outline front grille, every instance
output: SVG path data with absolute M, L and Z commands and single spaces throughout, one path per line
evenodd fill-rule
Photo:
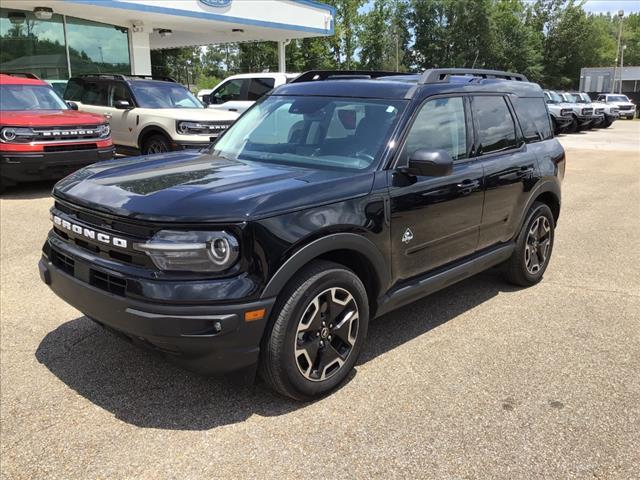
M 97 144 L 93 143 L 87 144 L 77 144 L 63 145 L 45 146 L 43 150 L 46 152 L 61 152 L 74 151 L 89 150 L 93 150 L 97 149 Z
M 618 109 L 627 111 L 628 110 L 632 110 L 634 107 L 631 105 L 623 105 L 618 107 L 620 108 Z
M 582 114 L 585 115 L 591 115 L 593 112 L 593 108 L 583 108 L 582 110 Z
M 59 252 L 52 250 L 51 253 L 51 262 L 58 268 L 68 274 L 73 276 L 75 272 L 75 261 L 71 258 Z
M 54 142 L 59 141 L 82 140 L 95 140 L 100 139 L 99 126 L 95 125 L 91 125 L 89 126 L 76 126 L 54 127 L 33 127 L 33 131 L 36 137 L 31 141 L 41 142 L 45 142 L 49 141 Z
M 83 227 L 76 232 L 72 231 L 68 225 L 54 223 L 53 232 L 62 240 L 104 259 L 147 268 L 156 269 L 149 257 L 146 253 L 132 249 L 134 243 L 146 241 L 156 233 L 156 229 L 149 227 L 124 222 L 96 212 L 88 212 L 56 201 L 52 214 L 79 226 Z M 118 246 L 112 242 L 99 241 L 98 233 L 102 233 L 114 238 L 121 238 L 127 241 L 126 246 Z M 86 228 L 93 231 L 93 239 L 85 234 Z
M 604 108 L 599 108 L 595 110 L 595 113 L 599 115 L 604 113 Z
M 125 296 L 126 288 L 126 280 L 97 270 L 91 269 L 90 272 L 90 284 L 95 287 L 115 295 L 121 296 Z

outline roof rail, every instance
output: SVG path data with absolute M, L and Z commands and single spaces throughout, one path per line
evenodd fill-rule
M 40 78 L 36 75 L 32 73 L 24 72 L 12 72 L 0 71 L 0 74 L 8 75 L 10 76 L 26 78 L 31 79 L 40 80 Z
M 177 83 L 177 81 L 171 77 L 165 76 L 141 75 L 127 75 L 121 74 L 99 73 L 94 73 L 90 74 L 82 74 L 77 76 L 81 78 L 86 78 L 93 77 L 115 79 L 122 80 L 126 80 L 129 78 L 136 78 L 154 80 L 166 81 L 170 82 Z
M 127 77 L 154 80 L 165 81 L 175 83 L 177 83 L 177 80 L 169 76 L 144 75 L 127 75 Z
M 401 75 L 407 75 L 406 72 L 377 71 L 355 70 L 312 70 L 303 73 L 289 82 L 290 83 L 299 83 L 313 81 L 356 79 L 373 79 L 383 77 Z
M 89 78 L 91 77 L 106 78 L 124 80 L 126 79 L 126 76 L 122 74 L 115 74 L 95 73 L 91 73 L 87 74 L 84 74 L 76 75 L 77 77 L 82 78 Z
M 438 68 L 434 69 L 427 69 L 422 75 L 419 81 L 420 84 L 445 83 L 449 81 L 449 76 L 456 75 L 464 76 L 469 75 L 484 78 L 492 78 L 528 82 L 527 77 L 521 74 L 514 73 L 503 71 L 482 69 L 464 68 Z

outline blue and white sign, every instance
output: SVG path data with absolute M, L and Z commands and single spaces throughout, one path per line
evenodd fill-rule
M 233 0 L 200 0 L 200 2 L 206 5 L 213 7 L 225 7 L 230 5 L 232 1 Z

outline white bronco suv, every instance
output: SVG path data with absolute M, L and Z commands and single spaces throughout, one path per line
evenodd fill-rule
M 140 76 L 112 74 L 95 74 L 74 77 L 69 80 L 64 95 L 65 100 L 75 103 L 80 111 L 106 115 L 110 120 L 113 141 L 119 153 L 134 154 L 144 154 L 157 153 L 188 148 L 201 148 L 208 145 L 214 140 L 235 121 L 238 115 L 228 112 L 208 109 L 190 92 L 183 86 L 168 78 L 154 79 L 148 76 Z
M 198 97 L 212 109 L 232 111 L 239 116 L 250 107 L 261 97 L 266 93 L 274 88 L 289 82 L 298 76 L 298 73 L 273 73 L 266 72 L 262 73 L 251 73 L 234 75 L 229 77 L 220 83 L 212 90 L 202 90 L 198 92 Z

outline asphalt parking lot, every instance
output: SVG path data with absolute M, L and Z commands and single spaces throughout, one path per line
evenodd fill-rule
M 640 475 L 640 121 L 617 121 L 610 129 L 560 137 L 568 156 L 561 214 L 552 261 L 542 283 L 530 289 L 514 289 L 490 271 L 372 322 L 366 349 L 352 378 L 342 389 L 325 399 L 302 405 L 273 394 L 263 386 L 238 386 L 226 380 L 204 378 L 181 370 L 104 331 L 53 295 L 39 280 L 37 268 L 41 245 L 49 228 L 50 182 L 11 189 L 0 200 L 1 229 L 0 462 L 2 478 L 440 478 L 576 478 L 629 479 Z

